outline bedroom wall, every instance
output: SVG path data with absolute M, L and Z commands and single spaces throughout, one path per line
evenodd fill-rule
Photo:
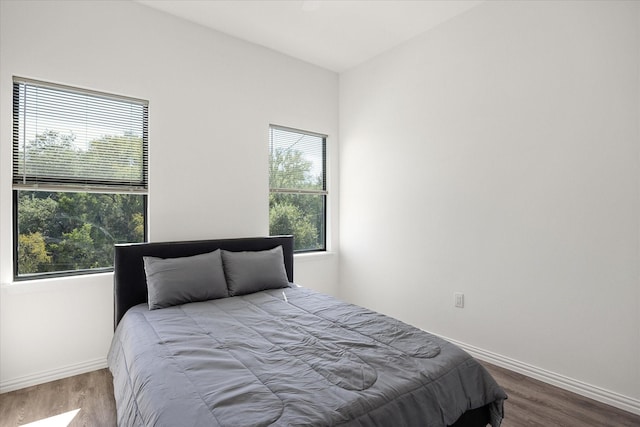
M 340 76 L 341 296 L 471 346 L 491 361 L 525 371 L 640 414 L 640 153 L 639 116 L 640 2 L 505 2 L 490 1 Z M 465 308 L 454 308 L 454 292 L 464 292 Z
M 8 390 L 105 366 L 105 359 L 112 333 L 112 274 L 108 274 L 12 284 L 11 167 L 11 81 L 15 75 L 141 98 L 149 100 L 150 178 L 149 207 L 149 234 L 152 241 L 263 235 L 268 234 L 268 125 L 272 123 L 329 134 L 330 169 L 329 192 L 337 195 L 337 130 L 338 78 L 337 74 L 170 16 L 130 1 L 81 2 L 47 1 L 4 1 L 0 2 L 0 295 L 0 391 Z M 299 284 L 336 294 L 337 256 L 328 254 L 304 256 L 295 266 Z M 338 198 L 331 199 L 330 215 L 336 219 L 331 230 L 331 243 L 337 244 L 337 214 Z

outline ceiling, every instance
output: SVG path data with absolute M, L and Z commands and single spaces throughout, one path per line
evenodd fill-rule
M 256 0 L 135 0 L 139 3 L 280 52 L 337 72 L 345 71 L 436 26 L 441 23 L 480 4 L 482 0 Z

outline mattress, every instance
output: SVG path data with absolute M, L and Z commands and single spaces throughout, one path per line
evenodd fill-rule
M 504 392 L 481 365 L 460 348 L 438 337 L 386 316 L 304 288 L 292 287 L 227 298 L 187 304 L 150 311 L 145 303 L 129 309 L 116 329 L 108 357 L 108 364 L 113 375 L 119 426 L 290 426 L 294 425 L 335 426 L 444 426 L 453 424 L 465 411 L 489 405 L 492 427 L 498 427 L 502 421 Z

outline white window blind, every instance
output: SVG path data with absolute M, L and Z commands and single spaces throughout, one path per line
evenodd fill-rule
M 326 135 L 317 134 L 309 132 L 296 130 L 271 125 L 270 130 L 270 188 L 272 192 L 302 193 L 309 192 L 319 194 L 326 194 L 326 174 L 325 170 L 326 156 Z
M 13 92 L 13 183 L 15 189 L 65 189 L 71 191 L 128 191 L 146 193 L 148 186 L 148 105 L 146 101 L 122 97 L 14 77 Z

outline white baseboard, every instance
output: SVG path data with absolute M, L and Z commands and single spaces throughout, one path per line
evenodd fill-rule
M 635 414 L 640 415 L 640 400 L 633 398 L 608 390 L 556 373 L 516 360 L 452 339 L 440 336 L 444 339 L 453 343 L 462 348 L 476 358 L 527 376 L 572 392 Z
M 16 378 L 8 381 L 0 382 L 0 394 L 44 383 L 77 375 L 105 368 L 107 367 L 107 363 L 106 358 L 98 358 L 96 359 L 51 370 L 36 373 Z

